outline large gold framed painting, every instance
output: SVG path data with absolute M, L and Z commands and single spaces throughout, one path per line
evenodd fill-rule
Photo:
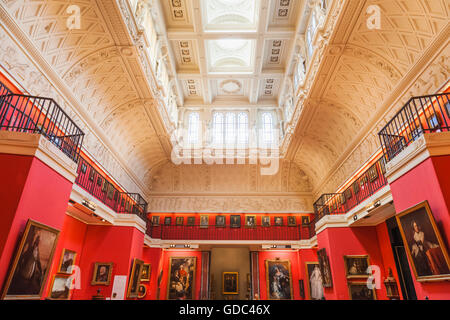
M 291 266 L 289 260 L 265 260 L 266 270 L 266 279 L 267 295 L 269 300 L 289 300 L 293 299 L 292 281 Z
M 425 201 L 398 214 L 396 217 L 405 247 L 417 281 L 431 281 L 446 280 L 450 279 L 450 261 L 449 256 L 433 217 L 431 210 L 427 201 Z
M 167 295 L 167 300 L 190 300 L 195 299 L 194 295 L 195 291 L 194 288 L 195 284 L 196 264 L 196 257 L 171 257 L 169 263 L 169 269 Z
M 59 234 L 59 231 L 48 226 L 39 223 L 32 220 L 28 220 L 22 237 L 10 269 L 8 275 L 2 294 L 2 299 L 40 299 L 44 288 L 52 261 Z

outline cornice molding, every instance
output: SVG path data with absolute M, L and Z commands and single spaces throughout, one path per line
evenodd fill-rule
M 56 172 L 72 183 L 74 183 L 77 176 L 77 164 L 66 155 L 42 135 L 18 132 L 0 131 L 0 153 L 7 154 L 30 156 L 37 158 Z
M 386 172 L 385 176 L 390 184 L 392 183 L 424 161 L 431 157 L 450 155 L 450 132 L 443 132 L 439 133 L 425 133 L 405 149 L 398 154 L 395 158 L 386 164 Z

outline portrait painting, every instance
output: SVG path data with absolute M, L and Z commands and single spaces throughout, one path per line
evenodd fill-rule
M 216 216 L 216 227 L 225 227 L 225 216 L 221 215 L 217 215 L 219 216 Z
M 249 228 L 253 228 L 256 227 L 256 215 L 246 215 L 245 218 L 245 226 Z
M 289 260 L 265 260 L 266 274 L 267 296 L 269 300 L 289 300 L 293 299 L 292 280 L 291 268 Z
M 304 226 L 308 226 L 310 223 L 309 216 L 302 216 L 302 225 Z
M 95 266 L 94 267 L 93 278 L 91 282 L 92 285 L 109 285 L 110 283 L 113 266 L 113 263 L 106 263 L 98 262 L 93 265 Z
M 367 282 L 349 282 L 348 285 L 349 292 L 349 296 L 350 300 L 376 300 L 376 294 L 374 289 L 369 289 L 368 285 L 367 287 Z
M 265 227 L 270 227 L 270 216 L 263 216 L 262 219 L 262 226 Z
M 140 286 L 139 284 L 138 294 L 138 298 L 141 299 L 145 298 L 145 297 L 147 293 L 147 287 L 145 285 L 141 284 Z
M 144 282 L 150 281 L 151 269 L 151 265 L 149 264 L 144 263 L 142 270 L 141 281 Z
M 296 217 L 294 216 L 288 216 L 288 226 L 297 226 L 296 219 Z
M 152 225 L 155 226 L 159 226 L 160 222 L 160 217 L 158 216 L 152 216 Z
M 39 223 L 32 220 L 28 220 L 16 252 L 3 289 L 2 299 L 40 299 L 48 274 L 52 261 L 59 234 L 59 231 L 48 226 Z
M 165 217 L 164 221 L 164 225 L 171 225 L 172 223 L 172 218 L 170 217 Z
M 238 281 L 239 277 L 238 272 L 223 272 L 223 294 L 225 295 L 229 294 L 230 295 L 235 295 L 239 294 L 239 288 Z
M 239 215 L 231 215 L 230 220 L 230 224 L 231 228 L 240 228 L 241 226 L 241 216 Z
M 200 218 L 200 228 L 208 228 L 209 226 L 209 216 L 207 215 L 201 215 Z
M 423 281 L 436 280 L 444 278 L 450 278 L 450 261 L 447 249 L 442 239 L 433 217 L 431 210 L 427 201 L 417 205 L 398 214 L 396 217 L 408 257 L 411 263 L 415 277 L 419 281 Z
M 309 296 L 309 300 L 323 300 L 324 296 L 323 281 L 322 276 L 318 262 L 306 262 L 306 270 L 307 284 Z
M 332 281 L 331 270 L 328 256 L 326 252 L 325 248 L 324 248 L 317 251 L 318 259 L 323 282 L 323 286 L 326 288 L 332 287 L 333 286 Z
M 60 265 L 59 263 L 58 273 L 69 274 L 71 274 L 73 265 L 75 264 L 76 252 L 71 250 L 65 249 L 63 249 L 61 256 Z
M 372 274 L 368 273 L 368 268 L 370 264 L 369 261 L 369 256 L 367 255 L 356 255 L 354 256 L 344 256 L 344 258 L 346 273 L 347 278 L 359 278 L 368 277 Z
M 189 217 L 187 219 L 187 226 L 194 226 L 195 224 L 195 217 L 193 216 Z
M 70 293 L 73 286 L 74 280 L 74 278 L 69 275 L 55 275 L 52 282 L 51 286 L 51 290 L 48 298 L 52 300 L 69 300 L 70 296 Z
M 178 226 L 182 226 L 184 223 L 184 217 L 176 217 L 176 225 Z
M 130 298 L 138 298 L 139 293 L 139 289 L 144 263 L 144 261 L 135 258 L 133 261 L 131 272 L 128 284 L 127 297 Z
M 169 278 L 167 292 L 167 300 L 191 300 L 195 299 L 195 293 L 194 286 L 195 282 L 196 266 L 196 257 L 170 257 L 169 266 Z
M 283 217 L 275 217 L 274 220 L 274 225 L 277 226 L 283 226 Z

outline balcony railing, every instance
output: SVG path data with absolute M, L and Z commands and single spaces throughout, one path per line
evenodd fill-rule
M 380 140 L 383 150 L 388 161 L 392 160 L 396 156 L 424 133 L 430 133 L 448 131 L 450 130 L 450 106 L 449 97 L 450 93 L 443 93 L 438 94 L 411 98 L 393 118 L 386 125 L 379 133 Z
M 7 95 L 7 94 L 11 94 L 11 92 L 1 81 L 0 84 L 0 96 Z
M 40 97 L 22 95 L 9 93 L 5 87 L 1 84 L 0 91 L 7 94 L 0 95 L 0 130 L 4 130 L 17 132 L 36 133 L 41 134 L 57 147 L 71 159 L 75 162 L 78 162 L 79 154 L 82 146 L 84 135 L 82 131 L 75 123 L 61 108 L 53 99 Z
M 307 225 L 289 226 L 256 226 L 252 228 L 244 227 L 239 228 L 228 226 L 221 227 L 214 225 L 205 226 L 195 225 L 183 225 L 179 226 L 175 225 L 153 225 L 148 222 L 147 233 L 151 238 L 165 240 L 237 240 L 241 241 L 245 240 L 278 241 L 292 241 L 305 240 L 309 239 L 315 235 L 314 222 Z
M 354 181 L 352 185 L 347 188 L 343 193 L 323 194 L 314 204 L 314 209 L 317 219 L 319 219 L 326 215 L 333 214 L 344 214 L 349 211 L 374 194 L 383 187 L 387 185 L 387 180 L 385 176 L 386 171 L 385 166 L 386 162 L 384 157 L 382 157 L 374 164 Z
M 128 193 L 119 191 L 112 183 L 108 181 L 104 175 L 99 172 L 88 162 L 84 158 L 80 157 L 77 171 L 78 175 L 76 181 L 78 185 L 90 194 L 113 210 L 118 213 L 124 213 L 135 214 L 142 218 L 145 221 L 147 221 L 147 203 L 140 194 L 134 193 Z

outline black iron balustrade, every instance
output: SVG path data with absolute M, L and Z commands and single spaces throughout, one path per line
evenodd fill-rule
M 112 183 L 107 180 L 105 176 L 98 171 L 87 161 L 84 158 L 80 157 L 77 171 L 78 175 L 75 182 L 78 185 L 90 194 L 116 212 L 121 213 L 135 214 L 142 218 L 145 221 L 147 221 L 147 203 L 140 194 L 122 192 L 115 187 Z
M 236 240 L 243 241 L 247 240 L 276 241 L 295 241 L 311 239 L 315 234 L 314 220 L 307 225 L 287 226 L 277 226 L 273 225 L 269 226 L 265 226 L 259 225 L 251 228 L 243 226 L 239 227 L 208 225 L 207 227 L 199 225 L 153 225 L 150 221 L 147 225 L 147 233 L 151 238 L 165 240 Z
M 425 133 L 441 132 L 450 130 L 450 104 L 449 97 L 450 93 L 441 93 L 432 95 L 413 97 L 403 106 L 378 134 L 380 139 L 381 144 L 387 160 L 390 161 L 419 137 Z
M 84 133 L 53 99 L 26 95 L 8 93 L 0 96 L 0 130 L 5 130 L 9 131 L 41 134 L 56 146 L 71 159 L 75 162 L 78 162 L 79 154 L 83 143 Z M 4 87 L 0 89 L 5 91 Z
M 383 156 L 360 176 L 342 193 L 324 194 L 314 203 L 314 209 L 317 219 L 320 220 L 323 216 L 333 214 L 345 214 L 381 189 L 388 184 L 385 174 L 386 170 L 385 168 L 386 160 Z
M 1 81 L 0 83 L 0 96 L 6 95 L 9 94 L 13 93 L 9 90 L 9 88 L 5 86 Z

